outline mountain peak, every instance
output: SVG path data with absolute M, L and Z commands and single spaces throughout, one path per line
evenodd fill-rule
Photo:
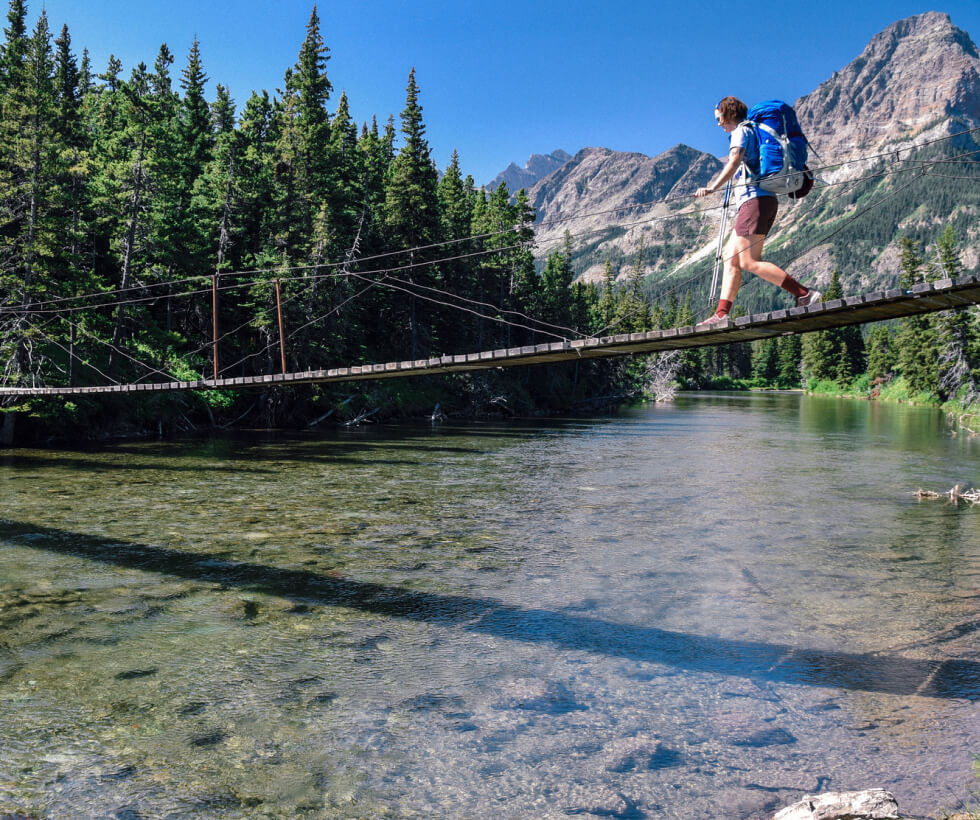
M 507 185 L 508 191 L 514 193 L 523 188 L 528 189 L 541 179 L 560 167 L 573 157 L 562 149 L 557 149 L 548 155 L 532 154 L 523 168 L 519 167 L 513 162 L 491 182 L 487 186 L 489 190 L 496 190 L 502 183 Z
M 980 54 L 968 34 L 953 25 L 947 13 L 927 12 L 897 21 L 873 37 L 862 54 L 811 93 L 797 100 L 796 107 L 803 129 L 825 162 L 833 162 L 873 151 L 886 142 L 915 136 L 931 125 L 954 115 L 980 123 Z

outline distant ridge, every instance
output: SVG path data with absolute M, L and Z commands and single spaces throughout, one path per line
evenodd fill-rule
M 706 183 L 722 166 L 716 157 L 681 143 L 655 157 L 633 152 L 620 152 L 597 147 L 584 148 L 560 168 L 537 182 L 527 193 L 537 215 L 537 253 L 542 256 L 559 247 L 566 230 L 576 235 L 586 233 L 592 237 L 574 259 L 576 271 L 586 279 L 597 280 L 601 276 L 606 259 L 612 260 L 617 271 L 625 271 L 633 262 L 632 254 L 645 229 L 642 224 L 634 228 L 623 228 L 624 223 L 644 222 L 650 215 L 670 213 L 671 208 L 661 202 L 666 199 L 684 197 Z M 646 262 L 649 270 L 662 270 L 678 260 L 685 240 L 671 234 L 682 225 L 666 224 L 656 237 L 644 237 Z
M 573 157 L 562 149 L 558 149 L 547 155 L 533 154 L 522 169 L 513 162 L 487 185 L 488 190 L 494 191 L 503 183 L 507 185 L 508 192 L 515 193 L 521 189 L 528 189 L 540 180 L 559 168 Z

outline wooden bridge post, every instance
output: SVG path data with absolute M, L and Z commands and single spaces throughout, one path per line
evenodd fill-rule
M 280 281 L 276 278 L 275 286 L 279 333 L 281 361 L 281 371 L 284 375 L 287 372 L 283 326 L 283 321 L 281 305 L 280 285 Z
M 212 317 L 213 339 L 213 377 L 216 381 L 219 377 L 218 338 L 218 314 L 217 305 L 218 283 L 218 275 L 216 271 L 212 278 Z

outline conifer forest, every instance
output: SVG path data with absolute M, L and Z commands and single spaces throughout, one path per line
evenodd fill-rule
M 54 32 L 44 11 L 29 31 L 24 0 L 10 0 L 0 57 L 0 350 L 4 385 L 76 385 L 228 377 L 335 367 L 534 344 L 579 336 L 693 324 L 690 294 L 651 294 L 640 252 L 630 275 L 593 284 L 577 282 L 569 245 L 535 264 L 533 212 L 525 193 L 478 187 L 455 154 L 441 174 L 430 151 L 414 69 L 407 72 L 405 106 L 399 116 L 358 124 L 328 78 L 329 54 L 314 7 L 295 64 L 286 70 L 279 89 L 236 102 L 219 80 L 208 100 L 208 76 L 198 41 L 191 44 L 183 67 L 165 43 L 150 64 L 93 66 L 84 47 L 78 54 L 66 26 Z M 222 393 L 215 391 L 110 398 L 3 400 L 5 415 L 18 414 L 18 430 L 40 438 L 176 432 L 236 425 L 304 426 L 334 410 L 331 421 L 445 413 L 467 416 L 596 410 L 641 397 L 649 390 L 651 361 L 638 358 L 333 386 L 308 386 Z M 676 380 L 685 387 L 845 385 L 881 391 L 901 382 L 909 394 L 976 404 L 980 339 L 976 311 L 968 310 L 882 325 L 692 351 L 676 358 Z M 945 273 L 926 263 L 915 240 L 902 241 L 902 275 L 912 282 L 961 269 L 955 235 L 947 229 L 941 245 Z

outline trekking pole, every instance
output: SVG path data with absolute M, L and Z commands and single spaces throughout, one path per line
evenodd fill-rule
M 723 255 L 724 241 L 726 233 L 730 198 L 732 186 L 731 178 L 726 185 L 724 194 L 723 207 L 718 243 L 709 298 L 712 299 L 716 298 L 719 281 L 719 274 L 723 260 Z

